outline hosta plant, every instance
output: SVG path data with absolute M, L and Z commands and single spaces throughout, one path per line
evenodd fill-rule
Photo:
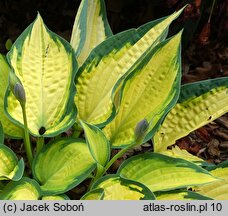
M 182 9 L 166 17 L 148 23 L 136 29 L 132 29 L 113 35 L 107 21 L 103 0 L 82 0 L 76 16 L 70 43 L 49 30 L 39 13 L 33 23 L 29 25 L 13 44 L 6 56 L 0 55 L 0 171 L 0 199 L 70 199 L 65 193 L 79 186 L 85 180 L 88 184 L 87 191 L 80 199 L 117 200 L 162 199 L 227 199 L 228 187 L 219 188 L 227 184 L 227 164 L 217 167 L 209 164 L 177 147 L 169 148 L 178 139 L 227 112 L 228 108 L 228 78 L 215 79 L 181 86 L 181 37 L 182 31 L 167 39 L 169 25 L 182 13 Z M 115 173 L 107 174 L 112 164 L 128 150 L 153 139 L 154 151 L 136 155 L 124 161 Z M 3 141 L 8 137 L 14 149 L 19 148 L 14 140 L 22 138 L 27 157 L 15 154 Z M 118 153 L 111 157 L 111 150 L 118 147 Z M 207 191 L 215 187 L 219 189 L 213 192 Z M 67 132 L 68 136 L 61 136 L 63 132 Z

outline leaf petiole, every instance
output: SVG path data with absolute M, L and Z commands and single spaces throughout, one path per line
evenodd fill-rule
M 44 137 L 39 137 L 37 138 L 36 149 L 36 154 L 38 154 L 40 152 L 44 145 Z
M 24 144 L 26 153 L 29 163 L 30 167 L 32 166 L 33 156 L 31 145 L 30 139 L 29 136 L 28 126 L 27 119 L 25 104 L 26 103 L 21 102 L 20 103 L 22 110 L 23 115 L 24 127 Z
M 128 151 L 130 149 L 140 144 L 141 144 L 141 142 L 137 142 L 135 143 L 135 142 L 125 148 L 121 150 L 115 155 L 114 155 L 104 168 L 101 170 L 102 169 L 97 169 L 97 173 L 95 177 L 91 183 L 90 186 L 98 179 L 103 176 L 106 172 L 112 165 L 115 161 Z

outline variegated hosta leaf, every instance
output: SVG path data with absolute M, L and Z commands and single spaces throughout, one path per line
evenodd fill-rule
M 0 194 L 0 200 L 38 200 L 41 194 L 40 186 L 39 185 L 35 180 L 27 178 L 28 177 L 24 177 L 19 181 L 15 182 L 11 182 L 7 184 L 7 185 Z
M 84 130 L 87 143 L 89 147 L 91 153 L 95 161 L 104 167 L 106 165 L 110 158 L 110 145 L 107 139 L 103 133 L 98 127 L 94 126 L 82 121 L 80 121 L 81 124 Z
M 84 195 L 81 199 L 82 200 L 103 200 L 104 196 L 104 189 L 99 188 L 97 189 L 91 190 Z
M 138 64 L 133 68 L 131 73 L 125 78 L 121 88 L 119 86 L 115 92 L 122 92 L 122 101 L 118 112 L 113 121 L 106 126 L 103 131 L 114 147 L 121 147 L 133 143 L 137 138 L 135 135 L 135 129 L 138 123 L 145 119 L 146 119 L 149 124 L 149 128 L 147 131 L 147 135 L 146 139 L 151 138 L 158 123 L 161 119 L 172 107 L 176 102 L 179 94 L 181 66 L 180 57 L 180 48 L 181 32 L 174 37 L 159 44 L 155 51 L 153 50 L 141 58 Z
M 189 153 L 189 152 L 184 149 L 180 149 L 178 146 L 174 146 L 173 148 L 172 146 L 172 149 L 165 150 L 160 152 L 161 154 L 176 158 L 181 158 L 191 162 L 197 163 L 195 164 L 199 165 L 205 165 L 205 161 L 202 159 Z
M 180 97 L 178 102 L 166 117 L 162 125 L 153 138 L 154 146 L 155 151 L 158 152 L 164 150 L 169 146 L 175 143 L 176 140 L 181 138 L 187 135 L 191 132 L 205 125 L 224 114 L 228 111 L 228 77 L 209 80 L 183 85 L 181 89 Z
M 176 191 L 159 192 L 155 193 L 157 201 L 158 200 L 211 200 L 211 198 L 198 194 L 198 193 L 186 190 L 174 190 Z
M 108 23 L 106 15 L 105 5 L 103 0 L 82 0 L 77 13 L 72 31 L 71 42 L 70 42 L 75 51 L 76 55 L 79 65 L 82 65 L 90 53 L 92 49 L 102 42 L 107 38 L 113 34 Z
M 116 83 L 138 60 L 141 57 L 151 49 L 153 49 L 159 42 L 164 40 L 168 32 L 168 28 L 172 21 L 178 17 L 182 10 L 177 12 L 166 18 L 151 22 L 143 26 L 138 29 L 134 29 L 120 33 L 109 38 L 95 48 L 77 73 L 76 82 L 77 93 L 75 97 L 75 102 L 78 109 L 78 118 L 83 120 L 91 124 L 95 124 L 101 126 L 103 126 L 113 118 L 115 113 L 115 106 L 118 106 L 119 97 L 113 98 L 112 90 Z
M 79 184 L 90 175 L 95 168 L 96 164 L 93 158 L 90 153 L 89 148 L 83 140 L 66 138 L 54 141 L 45 146 L 41 151 L 35 158 L 33 164 L 33 173 L 36 178 L 40 183 L 42 191 L 44 195 L 53 195 L 63 193 L 71 189 Z
M 44 196 L 43 195 L 42 200 L 70 200 L 70 199 L 67 195 L 63 194 L 59 195 L 48 196 Z
M 221 181 L 217 181 L 209 184 L 197 187 L 195 187 L 195 190 L 199 193 L 205 196 L 207 196 L 216 200 L 228 200 L 228 167 L 223 167 L 225 168 L 220 167 L 209 172 L 216 177 L 221 178 Z
M 139 182 L 147 186 L 152 192 L 159 191 L 165 191 L 173 189 L 184 188 L 188 186 L 196 185 L 200 185 L 216 181 L 218 181 L 218 179 L 210 174 L 209 172 L 194 164 L 188 161 L 182 159 L 169 157 L 161 154 L 155 153 L 145 153 L 145 154 L 134 156 L 124 162 L 119 168 L 118 172 L 120 176 L 125 178 L 134 180 Z
M 99 179 L 98 179 L 92 187 L 92 189 L 96 189 L 100 188 L 104 190 L 104 195 L 103 200 L 154 200 L 155 198 L 154 194 L 144 185 L 140 183 L 135 181 L 122 178 L 118 175 L 107 175 L 103 177 Z
M 36 20 L 21 34 L 12 47 L 7 57 L 16 75 L 20 80 L 26 92 L 26 111 L 29 131 L 35 136 L 54 136 L 68 129 L 75 122 L 76 114 L 76 108 L 73 101 L 73 98 L 75 94 L 74 77 L 77 69 L 77 65 L 74 52 L 69 43 L 52 32 L 45 26 L 39 13 Z M 18 101 L 16 101 L 12 93 L 8 90 L 6 94 L 6 98 L 5 109 L 13 120 L 23 126 L 23 118 L 21 108 Z
M 8 136 L 15 138 L 22 138 L 23 136 L 23 132 L 22 128 L 17 125 L 16 125 L 11 121 L 9 119 L 5 114 L 4 109 L 4 96 L 8 85 L 9 67 L 5 57 L 4 56 L 0 54 L 0 121 L 2 124 L 4 133 Z
M 12 180 L 17 181 L 21 179 L 23 175 L 24 171 L 24 162 L 22 158 L 19 162 L 17 158 L 17 157 L 13 151 L 9 148 L 6 146 L 2 144 L 0 144 L 0 180 Z

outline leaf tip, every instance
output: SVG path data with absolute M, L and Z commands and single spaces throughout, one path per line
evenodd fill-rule
M 37 16 L 35 22 L 39 22 L 43 24 L 44 23 L 43 20 L 42 16 L 40 14 L 38 10 L 37 12 Z
M 176 13 L 181 14 L 189 4 L 187 4 L 182 7 L 182 8 L 175 12 Z
M 181 40 L 184 29 L 183 29 L 181 30 L 176 34 L 172 37 L 171 36 L 170 41 L 171 43 L 177 45 L 178 47 L 181 42 Z

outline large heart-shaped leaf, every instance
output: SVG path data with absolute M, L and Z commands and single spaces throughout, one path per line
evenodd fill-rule
M 16 125 L 11 121 L 9 119 L 5 114 L 4 109 L 4 96 L 8 85 L 9 67 L 5 57 L 4 56 L 0 54 L 0 95 L 0 121 L 2 124 L 4 133 L 8 136 L 15 138 L 22 138 L 23 136 L 23 132 L 22 128 Z
M 154 194 L 144 185 L 140 183 L 135 181 L 122 178 L 118 175 L 107 175 L 103 177 L 99 179 L 98 179 L 92 187 L 92 189 L 95 189 L 100 188 L 104 190 L 104 195 L 103 200 L 154 200 L 155 198 Z
M 181 32 L 174 37 L 159 44 L 155 50 L 150 51 L 147 55 L 143 56 L 137 64 L 133 68 L 131 73 L 127 77 L 123 77 L 124 82 L 118 81 L 122 86 L 115 89 L 116 94 L 122 93 L 122 101 L 118 112 L 113 121 L 106 126 L 103 130 L 113 147 L 122 147 L 130 144 L 134 142 L 140 134 L 135 136 L 135 129 L 138 123 L 145 119 L 146 119 L 149 124 L 149 128 L 147 132 L 147 140 L 152 136 L 156 128 L 156 126 L 161 119 L 174 105 L 178 99 L 180 83 L 181 62 L 180 61 L 180 48 Z
M 137 29 L 133 29 L 113 36 L 106 40 L 94 49 L 93 50 L 90 55 L 77 73 L 76 82 L 77 93 L 75 97 L 75 102 L 77 106 L 79 116 L 77 117 L 91 124 L 96 124 L 100 126 L 103 126 L 113 118 L 115 113 L 115 106 L 118 106 L 118 98 L 113 98 L 112 90 L 119 78 L 125 74 L 138 60 L 142 56 L 149 50 L 156 46 L 158 43 L 166 38 L 168 32 L 168 28 L 172 21 L 178 17 L 182 10 L 177 12 L 166 18 L 151 22 Z
M 26 111 L 29 131 L 36 136 L 54 136 L 68 129 L 75 122 L 76 114 L 76 109 L 73 100 L 75 94 L 74 77 L 77 69 L 77 65 L 74 52 L 69 43 L 52 32 L 45 26 L 39 13 L 36 19 L 17 39 L 7 56 L 14 72 L 21 82 L 25 90 L 26 96 Z M 21 108 L 19 102 L 15 100 L 15 98 L 12 93 L 8 90 L 6 94 L 5 104 L 5 108 L 11 119 L 15 121 L 18 125 L 23 125 L 23 118 Z
M 174 190 L 176 191 L 159 192 L 155 193 L 157 201 L 158 200 L 211 200 L 211 198 L 198 194 L 198 193 L 186 190 Z
M 224 114 L 224 113 L 228 112 L 228 77 L 211 80 L 201 81 L 199 82 L 188 84 L 182 86 L 179 101 L 173 108 L 166 117 L 160 128 L 155 135 L 153 139 L 154 145 L 154 149 L 156 152 L 164 150 L 169 146 L 175 143 L 176 140 L 181 138 L 187 135 L 191 132 L 205 125 Z
M 214 176 L 221 178 L 221 181 L 217 181 L 206 185 L 195 187 L 195 190 L 199 193 L 205 196 L 207 196 L 217 200 L 228 200 L 228 167 L 223 167 L 225 168 L 219 167 L 218 168 L 211 171 L 209 172 Z
M 82 0 L 77 13 L 72 31 L 71 42 L 70 42 L 75 51 L 76 55 L 79 65 L 82 65 L 85 60 L 88 56 L 92 49 L 102 42 L 107 38 L 113 34 L 108 23 L 106 14 L 105 5 L 103 0 Z
M 33 173 L 35 177 L 40 183 L 43 194 L 48 195 L 53 195 L 63 193 L 71 189 L 79 184 L 90 175 L 95 168 L 96 164 L 93 158 L 90 153 L 89 148 L 83 140 L 66 138 L 54 141 L 45 146 L 41 151 L 35 158 L 33 164 Z
M 13 151 L 9 148 L 6 146 L 2 144 L 0 144 L 0 180 L 12 180 L 17 181 L 21 179 L 24 172 L 24 162 L 22 158 L 19 162 L 17 158 L 17 157 Z
M 107 163 L 109 161 L 110 155 L 110 145 L 107 139 L 103 133 L 98 127 L 94 126 L 82 121 L 80 121 L 81 124 L 84 130 L 87 143 L 89 147 L 91 153 L 95 161 L 104 167 Z
M 41 194 L 40 186 L 39 185 L 35 180 L 27 178 L 28 177 L 23 177 L 20 181 L 16 182 L 11 182 L 7 184 L 7 185 L 0 194 L 0 200 L 38 200 Z
M 165 191 L 173 189 L 184 188 L 188 186 L 206 184 L 214 181 L 218 181 L 218 179 L 210 174 L 209 172 L 194 164 L 188 161 L 182 159 L 169 157 L 161 154 L 155 153 L 146 153 L 140 155 L 134 156 L 124 162 L 119 168 L 118 173 L 125 178 L 131 179 L 139 182 L 145 185 L 154 192 L 157 191 Z

